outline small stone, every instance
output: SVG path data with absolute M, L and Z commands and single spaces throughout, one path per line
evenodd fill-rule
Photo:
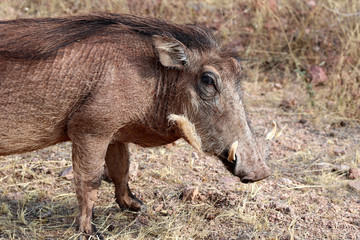
M 341 127 L 344 127 L 348 124 L 344 121 L 340 121 L 340 123 L 339 123 Z
M 358 168 L 350 168 L 349 170 L 348 179 L 353 179 L 351 180 L 359 179 L 360 177 L 360 169 Z
M 154 209 L 154 211 L 159 212 L 163 209 L 164 205 L 162 202 L 161 204 L 157 205 Z
M 281 195 L 278 197 L 282 200 L 286 200 L 290 198 L 288 197 L 291 196 L 287 193 L 285 193 Z
M 334 155 L 339 156 L 341 156 L 345 154 L 345 149 L 340 147 L 338 147 L 333 150 Z
M 295 215 L 295 210 L 293 206 L 286 206 L 284 209 L 284 213 L 287 214 L 291 216 L 295 216 L 296 214 Z
M 274 202 L 271 207 L 280 212 L 284 214 L 286 214 L 291 216 L 295 215 L 295 210 L 293 206 L 288 205 L 281 202 Z
M 282 178 L 281 180 L 284 184 L 291 185 L 293 183 L 292 180 L 291 180 L 287 178 Z
M 315 47 L 314 45 L 312 49 L 314 50 L 312 51 L 319 52 L 321 50 L 319 46 L 315 45 Z M 308 27 L 305 31 L 308 30 L 307 32 L 310 33 L 310 28 L 309 30 Z
M 348 184 L 350 188 L 358 192 L 359 194 L 360 192 L 360 180 L 355 180 L 348 183 Z
M 293 99 L 288 99 L 290 100 L 284 99 L 283 99 L 279 106 L 282 107 L 285 111 L 285 109 L 289 109 L 295 106 L 296 105 L 296 101 Z
M 164 148 L 159 148 L 159 151 L 160 155 L 164 155 L 166 153 L 166 149 Z
M 166 210 L 164 209 L 158 212 L 163 216 L 166 216 L 171 215 L 171 210 Z
M 276 89 L 282 89 L 283 87 L 281 83 L 275 83 L 274 86 Z
M 333 172 L 337 172 L 341 174 L 346 173 L 348 173 L 350 169 L 351 168 L 347 165 L 343 164 L 342 165 L 338 165 L 334 166 L 332 170 Z
M 176 146 L 176 142 L 172 142 L 172 143 L 165 145 L 165 148 L 170 149 L 171 149 Z
M 312 80 L 311 82 L 313 86 L 318 86 L 325 85 L 328 80 L 328 77 L 325 71 L 322 67 L 318 66 L 311 66 L 309 70 L 309 72 L 311 76 Z
M 63 177 L 69 180 L 73 179 L 74 178 L 73 174 L 73 170 L 72 166 L 71 166 L 67 168 L 59 174 L 59 177 Z
M 145 226 L 149 225 L 149 220 L 147 216 L 145 216 L 139 215 L 136 219 L 138 223 L 142 224 L 140 225 L 145 225 Z
M 305 119 L 301 119 L 300 118 L 299 123 L 304 124 L 306 124 L 308 121 Z
M 189 188 L 184 189 L 181 195 L 181 199 L 185 201 L 189 201 L 193 202 L 198 195 L 199 195 L 199 191 L 198 187 L 187 187 Z
M 24 194 L 21 192 L 14 192 L 16 193 L 11 193 L 7 194 L 7 197 L 12 200 L 16 200 L 17 201 L 23 198 L 24 198 Z
M 214 213 L 207 213 L 205 217 L 207 220 L 212 220 L 216 217 Z
M 311 201 L 316 203 L 322 206 L 326 206 L 329 202 L 329 199 L 325 198 L 327 197 L 317 195 L 312 197 L 311 196 Z
M 310 1 L 307 1 L 307 5 L 310 7 L 315 7 L 317 5 L 316 1 L 312 0 L 308 0 Z

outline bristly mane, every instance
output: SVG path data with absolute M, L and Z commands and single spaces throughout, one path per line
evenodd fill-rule
M 116 35 L 126 32 L 130 32 L 150 37 L 153 35 L 158 35 L 172 37 L 178 40 L 191 49 L 195 49 L 201 51 L 205 51 L 214 47 L 218 47 L 213 35 L 208 28 L 188 24 L 184 25 L 174 24 L 155 19 L 124 14 L 125 15 L 115 14 L 103 13 L 99 14 L 86 16 L 78 16 L 63 18 L 23 19 L 4 21 L 0 21 L 0 57 L 7 57 L 21 59 L 37 59 L 49 57 L 59 49 L 73 43 L 96 35 L 107 36 Z

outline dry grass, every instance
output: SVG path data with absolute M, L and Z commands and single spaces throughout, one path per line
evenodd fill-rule
M 360 167 L 360 67 L 360 1 L 334 0 L 312 1 L 293 0 L 221 1 L 214 0 L 192 1 L 157 0 L 138 1 L 106 0 L 101 1 L 87 0 L 45 1 L 1 0 L 0 5 L 0 20 L 21 17 L 47 17 L 86 13 L 94 11 L 128 12 L 157 17 L 178 22 L 194 22 L 208 25 L 213 28 L 224 46 L 234 48 L 243 56 L 247 65 L 250 81 L 244 82 L 245 96 L 255 131 L 262 134 L 274 119 L 282 130 L 272 143 L 272 157 L 269 163 L 274 171 L 273 176 L 264 181 L 249 185 L 243 185 L 229 175 L 215 159 L 197 153 L 187 144 L 180 142 L 175 146 L 147 149 L 132 146 L 133 174 L 131 185 L 137 196 L 147 204 L 147 211 L 141 214 L 119 210 L 113 199 L 113 186 L 105 181 L 101 187 L 94 222 L 107 239 L 360 239 L 360 209 L 359 194 L 349 188 L 346 173 L 333 171 L 334 167 L 342 164 L 352 167 Z M 70 164 L 71 145 L 67 143 L 36 152 L 13 156 L 1 157 L 0 172 L 1 190 L 0 205 L 0 239 L 76 239 L 75 218 L 77 214 L 77 204 L 71 179 L 62 178 L 57 175 Z M 180 197 L 183 189 L 190 186 L 199 188 L 199 194 L 193 202 L 184 202 Z M 315 76 L 314 67 L 323 71 L 323 75 Z M 300 124 L 299 119 L 307 120 L 306 124 Z

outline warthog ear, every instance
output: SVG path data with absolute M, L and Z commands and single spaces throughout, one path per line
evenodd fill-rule
M 157 35 L 152 36 L 152 37 L 154 45 L 158 53 L 161 64 L 166 67 L 174 67 L 179 69 L 183 69 L 184 67 L 188 62 L 188 57 L 186 53 L 187 49 L 188 48 L 179 41 L 173 38 L 159 36 Z
M 178 127 L 180 130 L 182 134 L 184 139 L 192 146 L 199 151 L 203 151 L 201 149 L 201 140 L 196 131 L 194 124 L 191 123 L 187 117 L 179 115 L 173 114 L 172 114 L 168 116 L 168 120 L 175 123 Z

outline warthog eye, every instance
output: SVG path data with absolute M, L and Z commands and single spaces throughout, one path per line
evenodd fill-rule
M 215 74 L 213 72 L 207 71 L 202 74 L 200 79 L 197 85 L 197 91 L 200 97 L 204 100 L 208 101 L 214 98 L 219 91 L 219 86 L 218 88 L 219 81 L 218 83 L 219 80 Z
M 207 85 L 213 85 L 215 84 L 213 76 L 211 76 L 211 73 L 204 73 L 201 78 L 201 82 Z
M 219 91 L 216 80 L 216 75 L 215 77 L 214 73 L 210 72 L 204 72 L 201 77 L 201 83 L 202 83 L 209 86 L 213 86 L 216 91 L 219 92 Z

